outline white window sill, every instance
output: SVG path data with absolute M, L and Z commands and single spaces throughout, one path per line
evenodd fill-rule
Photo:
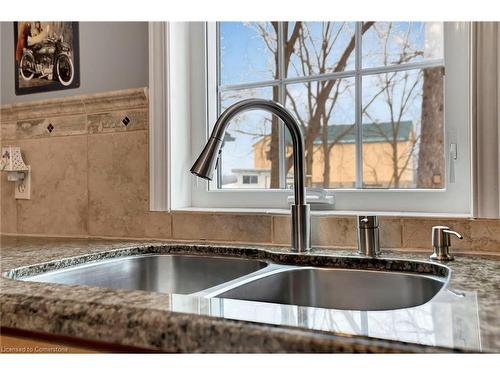
M 470 218 L 472 215 L 464 214 L 440 213 L 405 212 L 385 211 L 360 211 L 338 210 L 319 210 L 317 211 L 311 211 L 311 215 L 316 217 L 331 216 L 343 216 L 366 215 L 386 216 L 407 217 L 418 217 L 441 218 Z M 172 213 L 180 212 L 183 213 L 221 213 L 244 214 L 257 214 L 280 215 L 290 215 L 290 209 L 276 209 L 254 208 L 228 208 L 206 207 L 185 207 L 172 210 Z

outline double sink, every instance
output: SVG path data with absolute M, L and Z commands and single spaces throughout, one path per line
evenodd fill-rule
M 211 298 L 222 298 L 333 309 L 370 311 L 403 309 L 422 305 L 431 300 L 447 284 L 447 277 L 437 276 L 421 273 L 338 268 L 326 268 L 277 264 L 259 260 L 195 255 L 152 254 L 98 261 L 21 278 L 26 281 L 103 287 L 115 289 L 142 290 L 161 293 L 170 293 L 190 295 Z

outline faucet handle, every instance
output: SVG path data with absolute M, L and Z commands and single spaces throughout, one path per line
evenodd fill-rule
M 361 228 L 378 228 L 379 224 L 378 217 L 373 215 L 362 215 L 358 216 L 358 227 Z
M 431 260 L 450 261 L 454 259 L 453 255 L 450 254 L 449 249 L 450 251 L 451 241 L 450 236 L 453 235 L 460 239 L 463 239 L 463 236 L 459 233 L 450 229 L 449 227 L 445 226 L 433 226 L 432 229 L 432 239 L 433 253 L 430 257 Z

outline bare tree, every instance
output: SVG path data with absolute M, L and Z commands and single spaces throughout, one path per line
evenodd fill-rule
M 313 33 L 307 23 L 295 22 L 291 33 L 287 32 L 291 26 L 286 21 L 283 26 L 286 38 L 284 46 L 284 68 L 286 73 L 292 68 L 297 75 L 307 76 L 329 72 L 339 72 L 344 71 L 355 47 L 355 39 L 354 34 L 347 43 L 334 66 L 330 66 L 332 57 L 339 42 L 345 23 L 336 29 L 333 22 L 323 22 L 321 29 L 321 37 L 319 41 L 313 40 Z M 307 94 L 307 102 L 305 111 L 302 110 L 287 86 L 285 93 L 285 100 L 294 113 L 302 128 L 305 140 L 306 162 L 306 175 L 312 175 L 314 152 L 314 142 L 320 135 L 326 140 L 323 144 L 327 166 L 323 176 L 323 185 L 328 188 L 330 181 L 330 175 L 329 156 L 335 143 L 328 140 L 328 121 L 337 101 L 340 80 L 336 79 L 304 83 Z M 279 136 L 277 119 L 274 119 L 270 148 L 270 157 L 272 178 L 271 187 L 279 187 Z M 276 64 L 274 71 L 277 79 L 279 68 L 279 57 L 276 43 L 271 38 L 278 34 L 278 22 L 272 22 L 276 34 L 270 34 L 262 24 L 257 24 L 257 30 L 271 53 L 273 53 Z M 366 21 L 362 27 L 362 35 L 375 23 Z M 286 172 L 290 171 L 292 164 L 292 156 L 288 155 L 286 162 Z M 279 96 L 278 87 L 273 87 L 273 99 L 277 100 Z M 339 136 L 336 142 L 343 137 Z M 296 57 L 293 62 L 291 57 Z
M 388 158 L 391 162 L 392 176 L 386 187 L 392 187 L 399 188 L 400 184 L 401 178 L 410 166 L 419 137 L 409 137 L 407 141 L 406 149 L 400 149 L 402 126 L 403 121 L 409 110 L 419 98 L 420 93 L 419 88 L 421 81 L 421 73 L 415 77 L 407 72 L 393 72 L 381 74 L 377 78 L 377 92 L 363 109 L 363 117 L 369 119 L 372 124 L 371 129 L 363 131 L 365 135 L 374 136 L 381 138 L 390 145 L 390 150 L 388 153 Z M 384 115 L 389 117 L 389 129 L 387 129 L 381 121 L 370 113 L 370 108 L 375 101 L 378 105 L 376 107 L 379 112 L 382 106 L 384 109 Z M 376 101 L 377 97 L 381 100 Z
M 354 123 L 352 126 L 346 127 L 332 139 L 330 139 L 329 129 L 330 127 L 330 119 L 334 108 L 339 96 L 340 95 L 347 90 L 347 86 L 344 90 L 341 90 L 339 81 L 336 86 L 335 92 L 331 100 L 328 111 L 324 113 L 321 120 L 322 124 L 321 141 L 322 139 L 322 152 L 324 157 L 323 180 L 323 188 L 330 188 L 331 162 L 330 156 L 332 153 L 333 147 L 354 130 L 355 126 Z
M 269 51 L 273 54 L 274 64 L 274 78 L 277 79 L 279 78 L 280 61 L 278 48 L 277 37 L 279 34 L 279 22 L 271 22 L 274 32 L 270 33 L 266 26 L 266 23 L 256 23 L 254 27 L 263 40 Z M 279 188 L 279 162 L 280 158 L 279 149 L 279 121 L 276 116 L 272 116 L 271 131 L 270 153 L 271 169 L 271 177 L 270 188 Z M 283 49 L 283 68 L 287 71 L 294 48 L 302 26 L 302 22 L 296 22 L 291 30 L 290 36 L 289 33 L 289 22 L 285 22 L 283 26 L 283 32 L 285 39 Z M 274 101 L 279 101 L 279 86 L 272 86 L 272 95 Z
M 442 138 L 442 128 L 439 124 L 439 108 L 442 101 L 442 88 L 440 100 L 439 95 L 438 72 L 427 69 L 413 76 L 408 72 L 392 72 L 379 75 L 377 80 L 376 89 L 372 97 L 363 108 L 363 116 L 368 119 L 374 124 L 372 132 L 381 137 L 390 145 L 390 152 L 388 156 L 391 161 L 392 176 L 386 187 L 401 187 L 401 178 L 407 172 L 414 169 L 413 162 L 416 152 L 420 148 L 418 168 L 417 170 L 419 185 L 429 186 L 429 173 L 432 179 L 432 171 L 439 163 L 434 162 L 439 149 L 434 148 L 437 139 Z M 424 51 L 413 46 L 410 40 L 412 29 L 411 22 L 405 31 L 395 37 L 393 23 L 387 23 L 373 27 L 382 45 L 382 65 L 388 65 L 392 64 L 397 65 L 410 62 L 416 58 L 423 55 Z M 409 138 L 406 145 L 400 145 L 401 124 L 404 118 L 413 116 L 407 116 L 412 108 L 418 107 L 420 100 L 422 103 L 420 108 L 421 112 L 422 124 L 419 134 Z M 390 130 L 383 128 L 377 118 L 371 114 L 372 105 L 376 102 L 375 109 L 385 108 L 384 115 L 389 117 Z M 398 51 L 394 51 L 394 40 L 397 40 Z M 433 73 L 433 82 L 429 82 L 429 75 Z M 422 99 L 422 90 L 425 95 Z M 438 166 L 437 170 L 443 168 Z M 421 165 L 426 167 L 421 169 Z
M 331 113 L 339 96 L 332 96 L 332 92 L 339 84 L 339 79 L 330 79 L 322 81 L 304 83 L 307 93 L 307 105 L 306 116 L 302 116 L 288 88 L 286 94 L 286 100 L 290 101 L 291 106 L 302 127 L 305 138 L 306 164 L 306 175 L 312 175 L 314 152 L 314 142 L 318 137 L 322 129 L 326 130 L 324 139 L 328 140 L 328 118 L 327 113 Z M 321 43 L 315 43 L 311 40 L 312 32 L 304 26 L 299 34 L 297 55 L 299 59 L 296 69 L 301 74 L 306 76 L 320 73 L 344 71 L 355 47 L 355 36 L 353 35 L 343 50 L 335 66 L 329 69 L 328 64 L 332 55 L 340 34 L 333 34 L 333 23 L 325 22 L 322 27 L 321 37 Z M 364 22 L 361 31 L 362 36 L 375 22 Z M 323 185 L 329 187 L 330 179 L 330 170 L 324 174 Z M 287 156 L 286 172 L 292 167 L 292 156 Z M 329 159 L 329 154 L 324 154 L 324 160 Z M 320 48 L 313 48 L 319 44 Z M 331 150 L 335 143 L 330 146 Z
M 421 137 L 419 147 L 417 182 L 417 187 L 422 188 L 439 188 L 443 187 L 444 173 L 444 105 L 443 100 L 444 72 L 442 67 L 424 69 L 423 76 L 423 85 L 421 127 Z
M 386 159 L 391 161 L 392 176 L 387 186 L 400 187 L 402 178 L 407 171 L 413 171 L 415 155 L 419 151 L 417 179 L 419 186 L 431 187 L 434 176 L 443 172 L 443 163 L 434 161 L 436 150 L 435 146 L 442 137 L 442 74 L 432 69 L 427 69 L 416 76 L 406 72 L 395 72 L 380 74 L 370 98 L 363 103 L 362 116 L 374 123 L 370 130 L 391 146 Z M 281 75 L 291 72 L 298 76 L 305 76 L 344 71 L 355 49 L 355 38 L 353 34 L 347 41 L 342 33 L 348 24 L 336 24 L 332 22 L 323 22 L 319 32 L 305 22 L 283 23 L 284 44 L 282 57 L 278 48 L 279 22 L 251 24 L 273 56 L 272 67 L 275 79 L 280 78 L 280 69 L 284 69 Z M 326 188 L 331 186 L 331 166 L 330 156 L 334 147 L 348 134 L 353 131 L 355 124 L 330 137 L 331 118 L 339 99 L 349 88 L 339 79 L 311 80 L 301 84 L 306 99 L 298 100 L 289 86 L 285 87 L 284 98 L 280 98 L 279 86 L 272 86 L 273 100 L 284 100 L 288 108 L 292 110 L 302 129 L 305 138 L 306 174 L 312 176 L 314 153 L 320 151 L 324 158 L 322 185 Z M 361 36 L 372 28 L 380 43 L 377 50 L 380 65 L 406 64 L 423 55 L 423 50 L 415 47 L 411 41 L 412 23 L 404 30 L 395 30 L 393 23 L 363 22 L 361 29 Z M 278 188 L 280 156 L 278 119 L 273 116 L 271 122 L 270 148 L 268 153 L 271 166 L 271 188 Z M 412 109 L 419 106 L 418 100 L 422 100 L 421 113 L 422 119 L 421 136 L 413 133 L 402 150 L 401 141 L 402 123 Z M 389 117 L 390 128 L 383 127 L 375 114 L 385 107 L 384 117 Z M 286 151 L 285 174 L 290 173 L 292 165 L 292 155 Z M 365 162 L 374 175 L 377 182 L 376 165 Z M 316 139 L 322 140 L 319 148 L 315 143 Z M 335 54 L 336 63 L 332 63 Z

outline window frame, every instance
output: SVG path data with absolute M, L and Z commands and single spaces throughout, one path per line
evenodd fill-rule
M 444 22 L 444 60 L 436 59 L 430 61 L 383 67 L 357 69 L 351 71 L 322 75 L 320 79 L 352 77 L 360 81 L 362 76 L 395 71 L 402 71 L 433 66 L 441 66 L 445 61 L 445 103 L 444 126 L 446 178 L 446 186 L 441 189 L 369 189 L 365 188 L 329 189 L 335 196 L 335 210 L 358 211 L 436 213 L 470 216 L 472 199 L 471 170 L 470 56 L 471 31 L 470 22 Z M 199 43 L 191 43 L 192 71 L 202 80 L 191 80 L 191 93 L 195 100 L 191 108 L 197 120 L 192 122 L 191 132 L 192 138 L 193 161 L 204 145 L 217 116 L 218 109 L 218 99 L 217 65 L 219 60 L 217 44 L 217 23 L 211 22 L 200 25 L 191 29 L 191 41 L 202 39 L 205 43 L 201 49 Z M 293 193 L 291 189 L 217 189 L 217 181 L 205 182 L 192 177 L 192 206 L 203 208 L 248 208 L 279 209 L 288 208 L 287 198 Z M 271 83 L 283 85 L 317 79 L 319 76 L 286 78 L 276 81 L 263 81 L 227 86 L 231 88 L 240 88 L 261 87 Z M 362 144 L 358 138 L 357 164 L 362 164 Z M 450 156 L 451 144 L 456 144 L 459 152 L 456 160 Z M 360 27 L 356 26 L 357 41 L 361 40 Z M 357 42 L 355 53 L 361 53 L 361 44 Z M 362 169 L 357 165 L 356 174 L 361 174 Z M 361 96 L 361 87 L 358 81 L 357 90 Z M 360 65 L 360 59 L 356 57 L 356 65 Z M 362 176 L 357 176 L 358 185 Z M 357 137 L 361 137 L 360 130 Z

